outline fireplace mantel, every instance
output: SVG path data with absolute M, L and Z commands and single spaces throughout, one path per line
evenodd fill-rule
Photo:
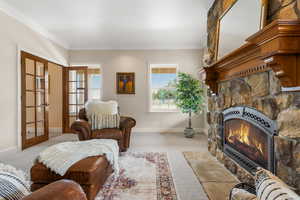
M 280 81 L 282 87 L 289 88 L 300 88 L 300 20 L 275 20 L 264 28 L 247 39 L 246 40 L 246 44 L 214 63 L 208 67 L 204 68 L 199 72 L 213 93 L 218 94 L 218 83 L 235 78 L 244 77 L 255 73 L 273 70 Z

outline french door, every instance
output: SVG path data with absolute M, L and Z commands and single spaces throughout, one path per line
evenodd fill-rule
M 21 115 L 22 123 L 21 127 L 22 135 L 22 149 L 24 149 L 48 140 L 49 136 L 48 121 L 48 61 L 38 57 L 22 51 L 21 54 L 21 101 L 22 111 Z
M 65 68 L 64 69 L 64 96 L 63 123 L 63 132 L 66 133 L 70 133 L 72 132 L 70 128 L 71 124 L 79 117 L 79 113 L 80 109 L 84 108 L 84 104 L 88 99 L 88 67 L 67 67 Z

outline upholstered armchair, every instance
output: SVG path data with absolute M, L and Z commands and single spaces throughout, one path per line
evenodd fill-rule
M 125 151 L 129 148 L 130 142 L 131 131 L 134 126 L 136 125 L 136 121 L 133 119 L 134 118 L 121 116 L 119 128 L 107 128 L 96 130 L 92 130 L 87 118 L 85 109 L 84 108 L 80 110 L 79 115 L 79 119 L 74 122 L 71 126 L 71 128 L 74 133 L 78 135 L 79 140 L 100 139 L 113 139 L 117 140 L 119 145 L 120 151 L 124 152 Z

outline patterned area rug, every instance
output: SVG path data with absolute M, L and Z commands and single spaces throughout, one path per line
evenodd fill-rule
M 177 197 L 171 172 L 170 167 L 166 153 L 122 153 L 119 159 L 120 163 L 120 173 L 118 177 L 113 176 L 113 175 L 109 177 L 102 190 L 100 191 L 95 200 L 177 200 Z

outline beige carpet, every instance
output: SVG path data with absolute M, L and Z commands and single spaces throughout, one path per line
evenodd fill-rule
M 238 180 L 223 166 L 212 156 L 209 154 L 201 152 L 183 152 L 185 158 L 193 170 L 199 181 L 202 185 L 204 189 L 210 200 L 226 200 L 232 187 L 238 183 Z

